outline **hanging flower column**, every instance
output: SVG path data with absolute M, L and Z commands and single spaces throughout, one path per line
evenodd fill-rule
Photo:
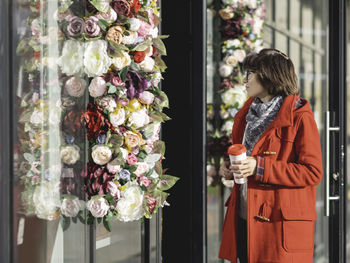
M 221 124 L 216 130 L 215 135 L 210 142 L 211 152 L 220 156 L 224 156 L 230 143 L 233 123 L 233 118 L 238 111 L 244 104 L 247 99 L 247 95 L 243 81 L 244 75 L 242 63 L 246 55 L 252 51 L 258 51 L 263 48 L 262 32 L 265 13 L 265 6 L 262 0 L 223 0 L 221 9 L 219 10 L 219 14 L 222 19 L 221 27 L 222 41 L 221 52 L 222 50 L 222 60 L 219 65 L 219 73 L 222 79 L 221 84 L 218 90 L 221 98 L 220 113 Z M 225 186 L 232 187 L 232 180 L 227 181 L 222 177 L 222 181 Z

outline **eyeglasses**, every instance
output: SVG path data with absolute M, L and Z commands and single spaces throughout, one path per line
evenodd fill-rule
M 244 79 L 247 83 L 249 79 L 249 77 L 253 72 L 254 74 L 254 71 L 248 70 L 247 70 L 245 74 L 245 75 Z

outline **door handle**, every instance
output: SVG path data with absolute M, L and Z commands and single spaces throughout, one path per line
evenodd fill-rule
M 325 190 L 325 197 L 324 204 L 325 202 L 324 211 L 324 215 L 328 217 L 330 214 L 330 201 L 339 200 L 339 196 L 331 196 L 330 193 L 330 178 L 331 180 L 330 173 L 330 151 L 329 153 L 330 147 L 330 133 L 333 132 L 338 132 L 340 131 L 340 127 L 331 127 L 330 124 L 330 112 L 326 110 L 325 115 L 326 124 L 325 127 L 325 135 L 326 139 L 325 146 L 326 157 L 325 164 L 325 184 L 324 182 Z M 338 179 L 339 173 L 332 173 L 332 178 L 336 180 Z

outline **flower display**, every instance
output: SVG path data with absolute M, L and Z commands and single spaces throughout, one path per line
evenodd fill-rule
M 207 127 L 209 136 L 208 141 L 209 145 L 207 163 L 208 184 L 213 185 L 220 183 L 228 187 L 233 187 L 232 182 L 223 179 L 219 177 L 218 170 L 229 145 L 231 136 L 234 116 L 242 107 L 248 98 L 243 81 L 244 81 L 244 75 L 242 63 L 247 54 L 252 51 L 257 52 L 263 48 L 262 44 L 262 31 L 265 13 L 265 6 L 263 0 L 222 0 L 221 8 L 218 13 L 221 19 L 221 24 L 220 29 L 222 41 L 221 48 L 221 60 L 218 67 L 218 73 L 221 78 L 221 84 L 217 89 L 221 100 L 220 105 L 208 105 L 207 109 L 208 121 Z M 214 113 L 214 108 L 218 110 Z
M 162 57 L 167 54 L 163 40 L 168 36 L 158 35 L 159 11 L 158 1 L 122 0 L 108 0 L 60 1 L 57 11 L 47 7 L 46 1 L 32 0 L 29 4 L 33 13 L 27 18 L 31 34 L 20 40 L 16 50 L 19 57 L 24 61 L 23 74 L 28 80 L 24 85 L 21 99 L 18 131 L 20 144 L 18 169 L 23 187 L 22 202 L 27 214 L 34 215 L 47 220 L 54 220 L 60 217 L 64 229 L 77 220 L 89 224 L 102 221 L 107 230 L 111 231 L 110 222 L 112 218 L 127 222 L 151 217 L 161 207 L 167 204 L 167 191 L 175 184 L 178 178 L 165 174 L 162 165 L 165 152 L 165 143 L 159 139 L 160 124 L 170 119 L 162 110 L 169 107 L 168 97 L 158 86 L 166 67 Z M 53 13 L 42 18 L 42 11 Z

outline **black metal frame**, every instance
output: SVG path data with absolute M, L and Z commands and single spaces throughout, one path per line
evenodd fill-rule
M 1 260 L 4 262 L 12 262 L 12 252 L 14 244 L 13 229 L 13 219 L 12 189 L 12 165 L 13 161 L 12 138 L 12 132 L 11 127 L 12 123 L 11 104 L 12 100 L 11 69 L 12 65 L 8 55 L 12 53 L 12 50 L 10 40 L 12 39 L 11 34 L 11 1 L 3 0 L 1 3 L 2 10 L 8 10 L 1 17 L 1 37 L 0 56 L 2 64 L 4 65 L 1 70 L 0 76 L 0 110 L 1 114 L 0 121 L 0 184 L 0 209 L 1 213 L 0 222 L 0 242 Z
M 175 1 L 162 1 L 163 18 L 162 27 L 165 33 L 170 35 L 170 40 L 166 43 L 169 56 L 165 59 L 168 67 L 163 84 L 163 89 L 169 96 L 172 120 L 164 125 L 162 135 L 167 144 L 165 167 L 169 167 L 169 173 L 181 178 L 171 192 L 169 199 L 171 207 L 163 209 L 163 224 L 162 249 L 163 261 L 168 263 L 175 262 L 183 262 L 202 263 L 207 261 L 206 249 L 207 245 L 206 236 L 206 175 L 205 171 L 206 163 L 206 151 L 205 147 L 206 133 L 206 45 L 206 1 L 200 0 L 179 0 Z
M 346 154 L 346 103 L 347 98 L 346 93 L 346 6 L 346 0 L 340 0 L 338 1 L 329 1 L 329 91 L 329 110 L 331 114 L 331 125 L 335 125 L 339 126 L 340 130 L 337 137 L 333 137 L 332 143 L 334 146 L 334 151 L 331 155 L 330 166 L 330 172 L 339 172 L 339 180 L 336 181 L 331 179 L 330 186 L 331 195 L 339 195 L 339 202 L 331 202 L 331 214 L 329 222 L 329 244 L 330 248 L 329 255 L 329 262 L 346 262 L 346 205 L 347 195 L 346 162 L 345 158 Z

